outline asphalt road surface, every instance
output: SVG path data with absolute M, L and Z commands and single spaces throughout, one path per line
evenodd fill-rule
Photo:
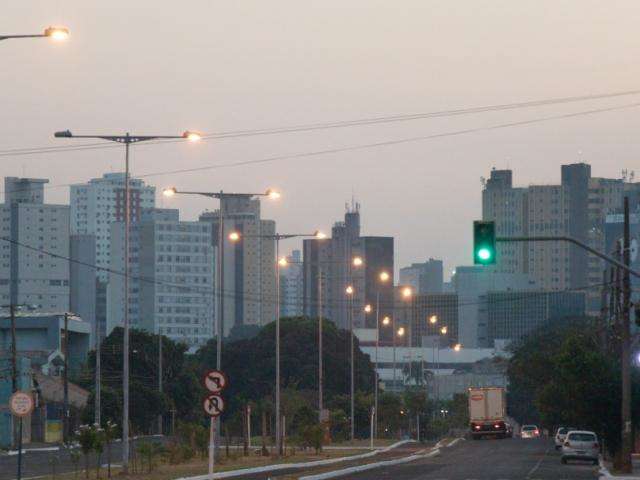
M 542 439 L 516 439 L 463 441 L 450 448 L 443 448 L 439 456 L 393 467 L 382 468 L 342 477 L 343 480 L 460 480 L 536 480 L 540 479 L 559 480 L 589 480 L 598 478 L 598 467 L 590 464 L 577 462 L 564 465 L 560 464 L 560 453 L 555 451 L 552 440 Z

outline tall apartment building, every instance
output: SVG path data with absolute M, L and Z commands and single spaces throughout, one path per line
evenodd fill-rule
M 183 342 L 190 346 L 201 346 L 213 337 L 214 315 L 214 251 L 211 240 L 211 228 L 208 223 L 195 221 L 180 221 L 178 211 L 170 209 L 151 209 L 142 211 L 140 221 L 132 225 L 130 235 L 129 317 L 131 326 L 162 334 L 176 341 Z M 122 324 L 124 315 L 124 277 L 111 271 L 109 280 L 108 301 L 108 331 Z M 124 271 L 124 222 L 116 222 L 111 225 L 111 268 L 116 272 Z
M 431 258 L 427 261 L 422 263 L 414 263 L 409 266 L 400 269 L 400 284 L 410 286 L 416 293 L 423 294 L 431 293 L 432 294 L 443 293 L 443 264 L 442 260 L 438 260 Z
M 276 304 L 275 240 L 276 226 L 274 220 L 261 220 L 260 199 L 248 195 L 221 199 L 221 206 L 224 219 L 223 238 L 223 313 L 222 322 L 224 334 L 226 337 L 234 326 L 249 325 L 264 325 L 275 320 Z M 217 248 L 219 236 L 219 211 L 204 212 L 200 217 L 200 221 L 209 223 L 212 234 L 212 245 Z M 240 241 L 231 241 L 228 235 L 232 232 L 240 233 Z
M 96 276 L 95 295 L 90 295 L 85 284 L 73 292 L 81 291 L 74 299 L 77 309 L 84 311 L 93 311 L 101 338 L 107 334 L 107 319 L 106 302 L 109 275 L 111 248 L 111 225 L 115 222 L 124 222 L 124 195 L 125 173 L 107 173 L 86 183 L 72 185 L 70 189 L 70 227 L 72 237 L 80 240 L 74 240 L 73 246 L 76 254 L 84 254 L 83 260 L 102 268 L 94 271 Z M 130 194 L 130 220 L 132 224 L 140 220 L 143 209 L 150 209 L 155 207 L 155 187 L 146 185 L 141 179 L 129 178 Z M 91 241 L 85 236 L 92 236 L 95 247 L 91 250 L 86 243 Z M 90 252 L 93 257 L 86 257 Z
M 359 205 L 355 204 L 348 208 L 343 222 L 337 222 L 333 225 L 331 238 L 303 240 L 304 282 L 304 307 L 305 315 L 318 316 L 319 280 L 321 278 L 322 315 L 342 328 L 348 328 L 352 319 L 355 328 L 375 328 L 376 320 L 376 305 L 380 305 L 380 318 L 393 314 L 394 308 L 393 285 L 393 237 L 360 236 L 360 220 Z M 382 271 L 389 273 L 389 281 L 382 283 L 378 280 Z M 361 257 L 364 263 L 359 266 L 353 264 L 354 257 Z M 345 290 L 350 284 L 354 290 L 353 296 L 347 296 Z M 367 313 L 364 309 L 366 305 L 371 305 L 371 311 Z
M 294 317 L 303 315 L 303 270 L 301 250 L 293 250 L 290 256 L 286 256 L 287 264 L 285 267 L 280 267 L 280 296 L 281 302 L 280 311 L 281 317 Z
M 48 179 L 5 177 L 5 202 L 0 208 L 0 225 L 1 235 L 12 241 L 0 241 L 2 256 L 0 264 L 0 295 L 2 303 L 27 304 L 48 312 L 63 312 L 69 310 L 69 262 L 65 259 L 69 254 L 69 206 L 44 203 L 44 184 L 48 183 Z
M 124 209 L 125 199 L 124 195 L 125 179 L 125 173 L 107 173 L 100 178 L 92 179 L 87 183 L 71 185 L 70 192 L 71 234 L 95 235 L 96 245 L 96 265 L 105 268 L 110 268 L 110 238 L 111 232 L 110 225 L 115 222 L 124 221 Z M 146 185 L 142 180 L 130 178 L 129 184 L 130 190 L 130 222 L 134 223 L 140 220 L 143 209 L 150 209 L 155 207 L 155 187 Z M 101 282 L 106 283 L 109 277 L 108 272 L 99 270 L 97 276 Z

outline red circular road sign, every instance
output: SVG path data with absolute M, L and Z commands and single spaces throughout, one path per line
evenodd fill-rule
M 210 392 L 215 394 L 221 392 L 228 384 L 228 379 L 225 373 L 221 371 L 217 370 L 208 370 L 203 377 L 203 384 L 206 389 Z
M 16 391 L 11 397 L 9 403 L 10 409 L 13 415 L 20 417 L 25 417 L 32 413 L 34 406 L 34 401 L 32 396 L 28 393 L 20 391 Z
M 224 399 L 220 395 L 214 394 L 210 394 L 205 397 L 203 401 L 203 406 L 204 410 L 209 416 L 216 417 L 222 414 L 224 410 Z

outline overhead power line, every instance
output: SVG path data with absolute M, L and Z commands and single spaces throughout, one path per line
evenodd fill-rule
M 610 93 L 562 97 L 520 102 L 454 109 L 408 114 L 398 114 L 386 116 L 368 117 L 341 121 L 321 122 L 257 129 L 236 130 L 207 133 L 202 135 L 203 139 L 208 140 L 305 132 L 311 131 L 411 121 L 425 119 L 446 117 L 547 106 L 629 96 L 640 94 L 640 90 L 630 90 Z M 33 155 L 60 152 L 67 152 L 119 148 L 121 145 L 109 144 L 102 142 L 94 142 L 76 145 L 28 147 L 0 150 L 0 156 L 12 156 Z M 145 142 L 144 145 L 152 145 L 183 142 L 185 140 L 160 140 Z
M 178 174 L 255 165 L 271 163 L 279 161 L 293 160 L 340 153 L 384 147 L 457 136 L 482 132 L 535 124 L 577 117 L 585 116 L 640 107 L 640 102 L 633 103 L 576 112 L 547 116 L 518 121 L 502 123 L 486 126 L 463 129 L 421 136 L 417 136 L 385 141 L 324 149 L 313 151 L 273 156 L 250 160 L 243 160 L 232 162 L 215 164 L 197 167 L 136 174 L 135 178 L 147 178 L 166 175 L 173 175 Z M 70 187 L 76 183 L 69 183 L 44 186 L 48 189 Z M 0 193 L 10 193 L 22 191 L 21 188 L 10 192 L 5 191 Z

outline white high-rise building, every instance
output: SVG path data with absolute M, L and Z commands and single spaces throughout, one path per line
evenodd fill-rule
M 141 220 L 131 226 L 130 245 L 129 315 L 130 326 L 165 335 L 176 341 L 185 343 L 190 346 L 201 346 L 213 337 L 214 277 L 215 266 L 210 224 L 196 221 L 180 221 L 178 211 L 171 209 L 152 209 L 143 211 Z M 110 274 L 107 312 L 107 333 L 124 322 L 124 276 L 114 273 L 124 271 L 124 222 L 118 222 L 111 225 L 111 260 L 113 270 Z
M 65 259 L 69 254 L 69 207 L 65 205 L 44 204 L 44 186 L 48 179 L 5 177 L 5 203 L 0 206 L 0 236 L 8 238 L 12 241 L 1 241 L 0 282 L 0 299 L 3 304 L 26 304 L 41 310 L 51 312 L 63 312 L 69 310 L 69 262 Z
M 86 234 L 94 235 L 96 239 L 96 265 L 103 268 L 110 268 L 110 225 L 115 222 L 124 220 L 124 177 L 125 173 L 107 173 L 100 178 L 92 179 L 88 183 L 71 185 L 70 193 L 71 235 Z M 146 185 L 142 180 L 130 178 L 130 220 L 133 224 L 139 220 L 143 209 L 150 209 L 155 207 L 155 187 Z M 110 274 L 103 270 L 96 273 L 101 282 L 106 283 Z
M 302 316 L 304 312 L 303 292 L 304 270 L 302 262 L 301 250 L 293 250 L 291 255 L 287 256 L 287 265 L 284 267 L 280 267 L 280 288 L 281 310 L 281 317 L 291 317 Z

